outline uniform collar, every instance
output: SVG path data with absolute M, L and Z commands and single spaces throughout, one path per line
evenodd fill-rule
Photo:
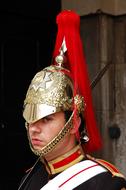
M 48 162 L 48 166 L 47 169 L 50 174 L 56 174 L 61 172 L 73 165 L 81 161 L 84 157 L 84 153 L 81 146 L 79 145 L 78 145 L 71 150 L 65 154 L 53 160 Z

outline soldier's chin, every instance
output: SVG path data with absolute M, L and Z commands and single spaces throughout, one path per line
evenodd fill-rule
M 32 151 L 35 155 L 40 156 L 42 155 L 42 150 L 47 146 L 42 147 L 38 146 L 33 146 L 31 142 L 29 143 L 30 145 L 30 147 Z
M 37 155 L 40 155 L 41 149 L 41 148 L 37 146 L 33 146 L 30 142 L 30 147 L 33 153 Z
M 41 149 L 40 148 L 36 149 L 38 148 L 33 148 L 31 149 L 34 154 L 38 156 L 42 155 L 41 154 Z
M 41 147 L 36 145 L 32 145 L 32 148 L 36 150 L 41 150 L 43 148 Z
M 32 146 L 32 149 L 35 151 L 41 151 L 43 149 L 37 146 Z

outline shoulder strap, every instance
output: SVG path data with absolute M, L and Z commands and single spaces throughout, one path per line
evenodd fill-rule
M 109 169 L 107 170 L 111 172 L 113 176 L 116 176 L 125 178 L 123 174 L 121 174 L 119 170 L 112 164 L 104 160 L 100 159 L 96 159 L 96 160 L 99 164 L 103 166 L 107 169 Z
M 107 161 L 102 159 L 98 159 L 93 157 L 89 155 L 87 155 L 87 159 L 88 157 L 89 159 L 94 161 L 94 162 L 98 163 L 105 168 L 110 172 L 111 172 L 113 176 L 116 176 L 125 178 L 123 174 L 120 173 L 120 172 L 114 165 Z

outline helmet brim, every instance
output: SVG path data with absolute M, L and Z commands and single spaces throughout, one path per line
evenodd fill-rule
M 23 112 L 23 116 L 27 123 L 33 123 L 43 118 L 44 117 L 45 117 L 56 112 L 57 112 L 57 111 L 56 107 L 51 106 L 46 104 L 26 104 Z

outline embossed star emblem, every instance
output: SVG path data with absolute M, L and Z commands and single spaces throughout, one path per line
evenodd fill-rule
M 43 75 L 38 75 L 34 82 L 33 81 L 33 85 L 32 83 L 30 88 L 34 88 L 35 92 L 36 91 L 40 88 L 45 89 L 47 88 L 47 83 L 52 81 L 50 76 L 53 74 L 50 72 L 44 72 L 43 77 L 41 76 Z

